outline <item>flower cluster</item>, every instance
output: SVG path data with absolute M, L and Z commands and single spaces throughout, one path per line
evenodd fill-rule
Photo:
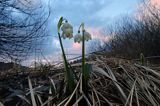
M 71 39 L 73 36 L 73 29 L 72 25 L 67 22 L 69 21 L 65 21 L 65 23 L 63 23 L 61 28 L 62 32 L 62 37 L 63 39 L 67 38 Z M 82 30 L 82 36 L 79 29 L 78 32 L 74 37 L 74 42 L 76 42 L 80 43 L 82 41 L 83 35 L 84 37 L 85 42 L 86 41 L 91 40 L 91 34 L 83 29 Z
M 66 57 L 63 45 L 61 38 L 62 37 L 63 39 L 67 38 L 71 39 L 73 36 L 73 29 L 72 25 L 68 23 L 68 21 L 62 17 L 61 17 L 58 22 L 57 26 L 58 32 L 58 36 L 62 52 L 63 59 L 64 63 L 65 77 L 65 81 L 67 85 L 67 87 L 66 91 L 69 91 L 71 94 L 74 90 L 76 85 L 75 78 L 76 75 L 74 74 L 72 69 L 69 65 Z M 85 62 L 85 41 L 91 40 L 91 35 L 86 31 L 85 31 L 84 27 L 84 23 L 81 23 L 79 27 L 78 32 L 74 37 L 74 42 L 76 42 L 80 43 L 82 40 L 82 75 L 81 79 L 82 77 L 82 82 L 84 82 L 84 84 L 82 84 L 82 89 L 85 95 L 87 95 L 88 91 L 87 88 L 88 90 L 88 85 L 89 73 L 90 69 L 89 68 Z M 60 30 L 61 28 L 62 34 L 61 36 Z M 63 22 L 64 21 L 66 22 Z

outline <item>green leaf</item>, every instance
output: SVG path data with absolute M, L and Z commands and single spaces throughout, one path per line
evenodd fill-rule
M 62 24 L 63 20 L 63 17 L 60 17 L 60 18 L 57 25 L 58 30 L 58 34 L 60 32 L 60 28 Z
M 144 54 L 142 52 L 140 55 L 140 59 L 141 65 L 144 65 L 145 59 Z
M 72 70 L 68 68 L 67 71 L 67 78 L 68 88 L 70 91 L 70 93 L 73 92 L 75 85 L 74 79 L 74 75 Z
M 84 70 L 85 69 L 83 72 L 82 81 L 83 86 L 82 84 L 83 88 L 82 88 L 84 93 L 85 93 L 86 96 L 88 96 L 88 88 L 89 88 L 88 84 L 90 72 L 92 71 L 92 65 L 90 64 L 85 64 L 84 68 L 85 66 Z
M 86 72 L 85 70 L 84 75 L 88 78 L 90 73 L 92 70 L 92 65 L 87 63 L 85 64 L 85 68 Z

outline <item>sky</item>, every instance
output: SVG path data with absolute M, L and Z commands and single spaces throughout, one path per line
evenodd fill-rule
M 85 28 L 92 36 L 93 40 L 88 42 L 87 41 L 87 45 L 86 50 L 88 46 L 88 45 L 94 41 L 98 40 L 102 40 L 104 41 L 108 39 L 104 32 L 107 30 L 107 26 L 115 22 L 122 17 L 127 15 L 131 16 L 135 16 L 134 15 L 140 2 L 140 0 L 50 0 L 51 15 L 48 21 L 48 32 L 50 36 L 46 39 L 44 43 L 46 44 L 42 51 L 47 59 L 50 61 L 54 61 L 61 60 L 61 55 L 60 47 L 57 35 L 57 23 L 60 17 L 62 16 L 68 20 L 72 25 L 74 29 L 74 34 L 76 34 L 78 28 L 82 21 L 83 22 L 85 23 Z M 69 40 L 70 39 L 64 39 L 63 42 L 66 53 L 67 54 L 75 54 L 74 56 L 79 55 L 81 54 L 81 44 L 75 43 L 74 43 L 73 39 Z M 153 3 L 157 4 L 159 0 L 152 0 L 152 4 Z M 43 0 L 42 3 L 47 4 L 49 0 Z M 34 60 L 35 59 L 31 57 L 30 61 Z M 73 57 L 73 55 L 69 57 L 67 58 L 69 58 Z

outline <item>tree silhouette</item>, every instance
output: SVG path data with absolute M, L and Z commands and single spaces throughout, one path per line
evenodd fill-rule
M 38 2 L 35 4 L 33 4 L 31 0 L 29 3 L 29 0 L 1 0 L 0 3 L 0 58 L 3 59 L 17 58 L 21 58 L 27 55 L 28 52 L 34 47 L 33 44 L 41 38 L 45 36 L 46 35 L 45 30 L 45 24 L 49 16 L 50 12 L 45 9 L 41 3 L 42 2 Z

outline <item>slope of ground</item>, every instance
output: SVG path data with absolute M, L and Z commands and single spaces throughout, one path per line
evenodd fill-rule
M 1 78 L 0 85 L 0 102 L 6 106 L 10 105 L 14 106 L 17 104 L 20 106 L 29 106 L 35 104 L 38 106 L 67 106 L 74 97 L 74 101 L 73 105 L 75 106 L 80 103 L 81 100 L 84 99 L 87 101 L 88 105 L 99 106 L 122 106 L 126 105 L 135 106 L 146 106 L 144 105 L 153 106 L 160 106 L 160 74 L 159 69 L 160 71 L 159 65 L 148 64 L 144 66 L 140 65 L 139 63 L 132 60 L 123 59 L 119 58 L 108 58 L 103 55 L 96 56 L 98 55 L 91 56 L 87 62 L 91 66 L 89 84 L 88 82 L 89 89 L 87 98 L 82 91 L 81 78 L 81 74 L 80 72 L 81 68 L 81 64 L 77 63 L 71 64 L 76 73 L 78 77 L 77 83 L 76 87 L 74 91 L 71 95 L 65 95 L 66 90 L 65 89 L 66 87 L 63 81 L 64 77 L 63 66 L 44 69 L 43 71 L 30 70 L 30 72 L 20 77 L 20 73 L 16 76 L 10 76 L 4 79 Z M 35 102 L 33 101 L 35 98 Z

